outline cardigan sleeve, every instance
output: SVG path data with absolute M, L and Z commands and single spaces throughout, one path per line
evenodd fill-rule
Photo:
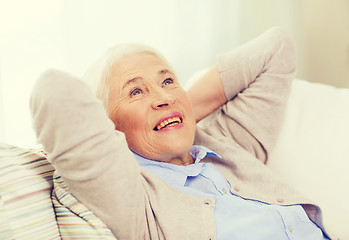
M 238 48 L 218 57 L 218 64 L 220 76 L 226 97 L 228 101 L 221 109 L 221 115 L 218 117 L 219 125 L 223 127 L 225 133 L 231 137 L 244 148 L 253 154 L 262 161 L 266 162 L 268 154 L 274 145 L 281 127 L 290 90 L 296 67 L 294 44 L 288 35 L 282 30 L 278 28 L 272 28 L 257 38 L 245 44 Z
M 55 70 L 49 70 L 40 77 L 34 88 L 31 99 L 31 109 L 34 127 L 39 142 L 43 144 L 51 161 L 58 172 L 63 178 L 71 193 L 91 210 L 112 230 L 113 234 L 121 239 L 141 239 L 146 230 L 144 209 L 145 199 L 145 192 L 143 188 L 139 166 L 128 147 L 123 133 L 114 130 L 114 125 L 108 117 L 100 101 L 95 98 L 87 85 L 78 79 L 65 73 Z M 127 222 L 133 224 L 124 224 L 120 227 L 121 222 Z

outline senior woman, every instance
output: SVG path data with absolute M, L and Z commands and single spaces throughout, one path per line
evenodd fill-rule
M 274 28 L 246 44 L 219 57 L 218 62 L 186 92 L 181 87 L 171 66 L 159 53 L 152 49 L 135 45 L 123 45 L 112 49 L 87 72 L 86 79 L 98 82 L 93 88 L 100 101 L 95 98 L 86 84 L 75 78 L 59 71 L 49 71 L 42 76 L 35 87 L 31 101 L 33 119 L 39 142 L 43 143 L 58 174 L 62 176 L 71 194 L 103 221 L 118 239 L 327 239 L 321 220 L 321 210 L 277 178 L 265 165 L 277 137 L 284 113 L 291 82 L 295 69 L 295 56 L 293 43 L 282 30 Z

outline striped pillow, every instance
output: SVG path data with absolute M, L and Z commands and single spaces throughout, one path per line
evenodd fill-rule
M 56 171 L 54 174 L 54 191 L 52 195 L 52 199 L 56 214 L 56 218 L 62 239 L 89 239 L 94 240 L 98 239 L 109 240 L 116 240 L 116 238 L 103 222 L 96 216 L 84 205 L 77 200 L 70 192 L 62 178 Z
M 25 149 L 5 144 L 0 144 L 0 239 L 34 239 L 36 240 L 61 239 L 59 233 L 51 200 L 53 166 L 48 162 L 44 153 L 39 150 L 35 150 Z

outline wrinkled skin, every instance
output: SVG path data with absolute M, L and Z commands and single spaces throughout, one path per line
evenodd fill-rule
M 109 100 L 108 109 L 109 115 L 115 125 L 116 129 L 125 133 L 126 139 L 130 149 L 140 155 L 147 158 L 159 161 L 180 165 L 185 165 L 192 164 L 193 160 L 189 152 L 194 140 L 196 124 L 192 109 L 191 103 L 187 94 L 180 85 L 171 67 L 156 56 L 150 53 L 143 52 L 128 55 L 120 59 L 113 67 L 109 92 Z M 181 123 L 177 122 L 172 125 L 156 131 L 156 127 L 161 121 L 173 117 L 181 118 Z

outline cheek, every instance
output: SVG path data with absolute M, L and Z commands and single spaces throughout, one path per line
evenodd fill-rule
M 190 100 L 187 94 L 185 92 L 183 93 L 182 93 L 180 97 L 177 99 L 179 99 L 181 104 L 185 109 L 189 115 L 189 116 L 193 116 L 192 105 Z
M 115 117 L 113 121 L 116 126 L 116 129 L 125 133 L 129 133 L 138 131 L 145 128 L 146 124 L 145 119 L 145 115 L 144 106 L 143 108 L 133 107 L 129 105 L 127 108 L 120 108 L 114 115 Z
M 180 99 L 181 99 L 181 104 L 184 108 L 186 112 L 186 118 L 190 125 L 191 132 L 188 132 L 188 135 L 191 135 L 193 131 L 194 132 L 195 132 L 196 126 L 196 122 L 193 111 L 192 110 L 192 105 L 190 100 L 187 94 L 184 92 Z

